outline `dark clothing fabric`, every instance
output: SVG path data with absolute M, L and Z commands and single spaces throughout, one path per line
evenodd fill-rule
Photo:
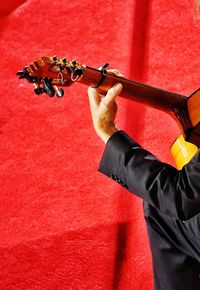
M 122 186 L 126 187 L 129 191 L 139 196 L 166 215 L 184 220 L 188 219 L 197 214 L 200 213 L 200 183 L 199 179 L 200 175 L 200 151 L 196 154 L 190 162 L 180 171 L 166 163 L 159 161 L 156 157 L 136 143 L 123 131 L 118 131 L 108 140 L 105 151 L 100 164 L 99 169 L 103 173 L 119 182 Z
M 199 246 L 200 242 L 196 240 L 194 236 L 191 236 L 183 222 L 174 218 L 170 218 L 163 215 L 153 207 L 147 204 L 145 204 L 144 212 L 152 255 L 154 278 L 154 290 L 200 290 L 200 250 Z
M 153 155 L 144 149 L 127 135 L 124 131 L 119 131 L 113 135 L 108 141 L 100 163 L 99 170 L 131 192 L 141 197 L 144 201 L 144 212 L 152 254 L 155 290 L 200 290 L 200 189 L 200 184 L 199 180 L 200 172 L 200 152 L 198 152 L 188 164 L 180 171 L 169 165 L 160 161 Z

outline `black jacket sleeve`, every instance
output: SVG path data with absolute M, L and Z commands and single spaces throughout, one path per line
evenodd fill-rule
M 132 139 L 123 131 L 118 131 L 109 138 L 99 166 L 99 171 L 118 182 L 122 186 L 143 199 L 166 215 L 183 220 L 189 219 L 200 212 L 200 152 L 199 150 L 189 163 L 180 171 L 168 164 L 162 162 L 149 152 L 143 148 Z

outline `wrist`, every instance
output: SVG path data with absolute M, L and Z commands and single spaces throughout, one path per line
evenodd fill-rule
M 101 130 L 97 131 L 98 136 L 102 139 L 104 143 L 107 143 L 108 139 L 115 133 L 120 130 L 116 127 L 111 127 L 113 128 L 108 128 L 110 129 L 105 131 Z

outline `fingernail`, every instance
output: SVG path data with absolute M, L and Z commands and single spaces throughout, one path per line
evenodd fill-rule
M 116 90 L 119 90 L 123 88 L 121 87 L 123 87 L 121 83 L 117 83 L 112 87 Z
M 116 83 L 112 86 L 114 87 L 116 87 L 122 84 L 120 83 Z

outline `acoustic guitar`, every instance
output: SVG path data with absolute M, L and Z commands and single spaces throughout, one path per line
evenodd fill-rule
M 179 169 L 192 158 L 200 146 L 200 89 L 197 90 L 189 96 L 186 96 L 158 88 L 139 82 L 115 75 L 112 73 L 106 70 L 108 64 L 103 65 L 102 69 L 97 69 L 84 65 L 79 64 L 77 61 L 71 61 L 65 58 L 54 57 L 42 57 L 20 71 L 16 72 L 20 79 L 24 78 L 35 86 L 34 90 L 35 94 L 39 95 L 44 93 L 51 97 L 55 95 L 60 98 L 63 97 L 64 93 L 63 87 L 67 87 L 77 82 L 99 89 L 103 95 L 106 91 L 116 83 L 121 83 L 123 86 L 121 97 L 138 102 L 142 103 L 165 112 L 169 114 L 178 124 L 181 131 L 181 135 L 173 144 L 171 148 L 171 152 Z

